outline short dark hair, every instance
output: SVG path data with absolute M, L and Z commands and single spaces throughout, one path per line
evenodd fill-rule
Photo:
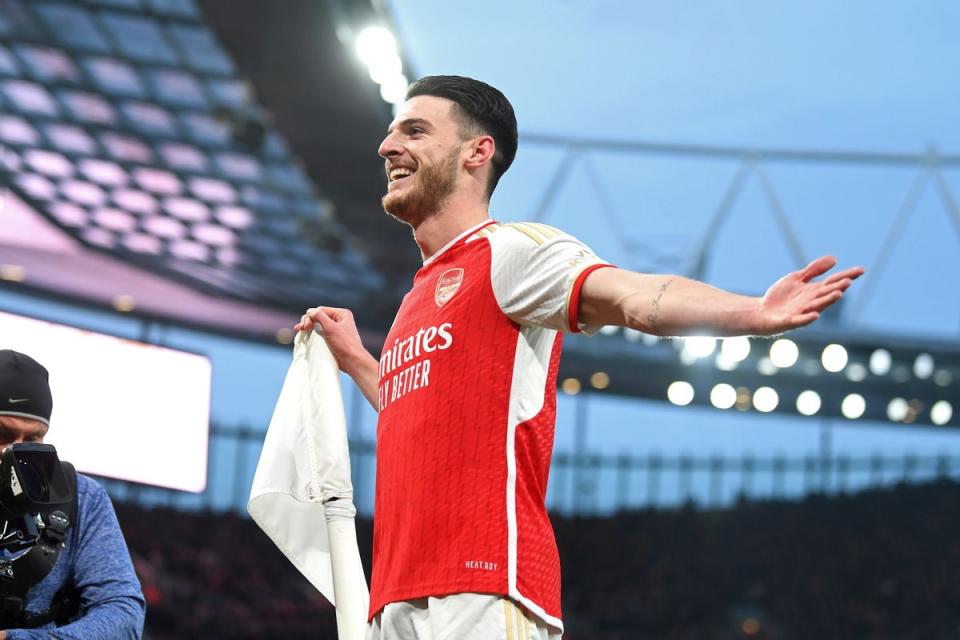
M 467 77 L 448 75 L 424 76 L 415 82 L 407 89 L 406 100 L 418 96 L 432 96 L 448 99 L 455 103 L 461 122 L 468 129 L 476 129 L 494 138 L 495 152 L 492 162 L 492 171 L 487 193 L 489 199 L 501 177 L 511 165 L 515 157 L 518 144 L 517 122 L 512 105 L 502 92 L 486 83 Z

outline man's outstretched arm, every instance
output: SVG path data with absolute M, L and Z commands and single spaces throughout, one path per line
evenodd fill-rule
M 309 308 L 302 317 L 300 322 L 294 326 L 295 330 L 312 331 L 317 324 L 341 370 L 353 379 L 375 411 L 379 411 L 379 395 L 378 391 L 379 363 L 364 347 L 355 323 L 352 312 L 348 309 L 328 307 Z
M 844 291 L 865 271 L 859 266 L 832 274 L 820 281 L 813 280 L 835 267 L 837 261 L 829 255 L 813 261 L 803 269 L 786 275 L 771 286 L 762 297 L 750 297 L 731 293 L 682 276 L 647 275 L 614 268 L 600 269 L 587 276 L 581 291 L 579 322 L 588 325 L 615 325 L 628 327 L 659 336 L 690 335 L 700 333 L 722 336 L 737 335 L 773 335 L 810 324 L 816 320 L 824 309 L 842 298 Z

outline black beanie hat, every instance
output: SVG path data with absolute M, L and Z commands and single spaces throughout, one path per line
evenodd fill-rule
M 52 397 L 48 381 L 48 370 L 25 354 L 7 349 L 0 351 L 0 415 L 10 415 L 38 420 L 48 425 L 52 410 Z

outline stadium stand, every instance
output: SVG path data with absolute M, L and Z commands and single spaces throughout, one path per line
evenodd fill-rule
M 921 485 L 901 485 L 849 495 L 813 495 L 801 501 L 742 502 L 727 511 L 702 511 L 691 508 L 623 513 L 611 518 L 554 518 L 564 572 L 566 640 L 793 638 L 955 638 L 960 632 L 960 585 L 953 570 L 960 558 L 960 483 L 943 480 Z M 334 611 L 288 563 L 249 519 L 235 515 L 216 515 L 119 505 L 117 510 L 148 598 L 147 637 L 159 640 L 178 638 L 336 638 Z M 358 535 L 368 574 L 372 522 L 358 519 Z
M 333 217 L 330 201 L 319 195 L 255 101 L 251 91 L 204 22 L 193 0 L 153 0 L 149 2 L 6 0 L 0 6 L 0 139 L 3 148 L 0 169 L 13 194 L 86 248 L 138 266 L 211 295 L 280 308 L 301 308 L 333 290 L 342 304 L 355 303 L 383 287 L 383 280 L 346 230 Z

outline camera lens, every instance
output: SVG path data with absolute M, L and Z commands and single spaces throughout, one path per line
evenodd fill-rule
M 30 499 L 37 502 L 45 502 L 49 499 L 50 493 L 50 488 L 47 479 L 47 475 L 35 466 L 30 458 L 24 456 L 18 458 L 19 466 L 21 473 L 21 482 L 24 490 Z

